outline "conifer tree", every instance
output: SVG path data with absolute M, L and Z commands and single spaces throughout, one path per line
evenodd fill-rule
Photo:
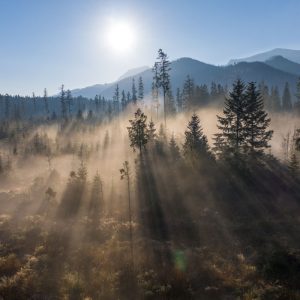
M 233 84 L 233 89 L 225 100 L 223 112 L 224 116 L 217 116 L 218 120 L 218 129 L 222 132 L 215 136 L 214 151 L 219 152 L 235 155 L 241 153 L 242 147 L 246 146 L 245 145 L 244 134 L 245 127 L 244 126 L 246 103 L 246 101 L 244 93 L 245 89 L 244 83 L 239 79 Z
M 171 157 L 171 158 L 173 161 L 177 161 L 181 158 L 180 151 L 175 139 L 174 134 L 172 134 L 169 144 L 169 149 Z
M 125 110 L 126 106 L 126 95 L 124 90 L 122 90 L 121 104 L 122 110 L 123 112 Z
M 270 147 L 268 143 L 272 137 L 273 131 L 271 130 L 267 130 L 270 124 L 271 119 L 267 117 L 269 116 L 264 110 L 264 105 L 263 100 L 260 93 L 256 88 L 255 82 L 250 82 L 247 86 L 245 93 L 245 105 L 244 127 L 243 136 L 247 147 L 252 155 L 257 154 L 261 154 L 265 148 Z
M 114 104 L 114 110 L 117 114 L 119 111 L 119 107 L 120 95 L 119 90 L 119 86 L 117 83 L 115 90 L 113 98 Z
M 152 102 L 151 109 L 152 111 L 152 106 L 156 111 L 156 116 L 158 120 L 159 99 L 158 96 L 159 96 L 158 93 L 158 88 L 155 82 L 153 80 L 152 85 Z
M 33 91 L 32 96 L 32 97 L 34 108 L 34 113 L 36 113 L 36 103 L 37 99 L 35 94 Z
M 158 52 L 158 58 L 157 56 L 158 62 L 154 65 L 157 67 L 158 71 L 157 81 L 158 87 L 162 88 L 163 95 L 164 111 L 164 116 L 165 128 L 166 126 L 166 122 L 167 106 L 167 102 L 168 93 L 170 89 L 170 77 L 169 73 L 171 69 L 171 64 L 166 53 L 164 53 L 162 49 L 159 49 Z
M 68 119 L 67 118 L 67 114 L 66 99 L 65 100 L 66 93 L 64 89 L 64 85 L 62 83 L 60 90 L 60 95 L 61 111 L 61 115 L 64 120 Z
M 176 108 L 174 99 L 173 94 L 171 89 L 169 89 L 167 93 L 166 102 L 166 111 L 169 116 L 170 114 L 170 116 L 175 114 L 176 112 Z
M 299 170 L 299 162 L 296 155 L 294 151 L 292 152 L 294 153 L 292 153 L 290 158 L 288 162 L 288 168 L 290 172 L 294 179 L 295 178 L 298 176 Z
M 279 112 L 281 109 L 281 101 L 278 89 L 278 87 L 276 86 L 271 89 L 271 110 L 275 112 Z
M 132 82 L 132 94 L 131 92 L 132 97 L 131 99 L 134 105 L 135 104 L 137 103 L 137 92 L 135 84 L 135 80 L 133 77 Z
M 97 216 L 99 216 L 101 208 L 103 208 L 103 190 L 101 178 L 98 171 L 94 177 L 92 187 L 90 205 L 90 212 L 91 212 L 94 219 L 96 219 Z
M 142 112 L 140 108 L 138 108 L 134 115 L 134 119 L 133 120 L 129 120 L 129 122 L 131 126 L 127 127 L 129 135 L 130 142 L 130 146 L 133 148 L 134 152 L 136 148 L 139 149 L 139 153 L 142 154 L 142 149 L 144 148 L 148 141 L 149 137 L 146 121 L 147 121 L 147 116 Z
M 132 270 L 134 267 L 133 248 L 133 239 L 132 220 L 132 216 L 131 197 L 130 187 L 131 183 L 131 176 L 129 163 L 130 162 L 126 161 L 123 163 L 123 167 L 121 170 L 120 168 L 121 180 L 126 179 L 127 183 L 128 203 L 129 224 L 130 234 L 130 246 L 131 256 Z
M 142 101 L 144 98 L 144 86 L 142 77 L 140 75 L 138 85 L 138 97 L 139 101 Z
M 286 82 L 284 89 L 283 95 L 282 98 L 282 107 L 283 111 L 288 112 L 290 112 L 292 110 L 292 106 L 291 95 L 288 82 Z
M 148 141 L 151 143 L 153 143 L 153 140 L 154 142 L 157 136 L 156 134 L 156 130 L 154 122 L 151 120 L 148 125 Z
M 45 113 L 48 119 L 49 116 L 49 112 L 50 114 L 49 110 L 48 101 L 47 89 L 45 87 L 44 92 L 44 93 L 43 97 L 45 109 Z
M 299 76 L 296 86 L 296 93 L 295 95 L 297 100 L 296 101 L 294 105 L 294 109 L 296 114 L 299 116 L 300 116 L 300 78 Z
M 259 90 L 265 107 L 268 110 L 272 109 L 271 108 L 271 101 L 269 91 L 269 87 L 264 83 L 266 82 L 262 81 L 259 86 Z
M 176 93 L 176 103 L 178 112 L 181 112 L 183 108 L 182 93 L 181 95 L 180 88 L 177 88 Z
M 182 94 L 182 105 L 184 110 L 191 110 L 194 105 L 194 82 L 190 77 L 189 75 L 188 75 L 184 83 Z
M 188 124 L 187 129 L 185 132 L 185 141 L 183 145 L 183 153 L 185 157 L 189 160 L 193 162 L 197 161 L 200 158 L 206 158 L 210 156 L 208 143 L 207 138 L 203 133 L 203 130 L 200 124 L 200 120 L 198 116 L 194 113 L 191 118 L 191 119 Z
M 72 95 L 70 90 L 68 89 L 66 92 L 66 104 L 68 108 L 68 114 L 70 118 L 71 116 L 73 101 Z

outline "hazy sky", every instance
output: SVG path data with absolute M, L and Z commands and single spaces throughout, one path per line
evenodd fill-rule
M 262 51 L 278 47 L 300 49 L 299 29 L 300 25 L 300 0 L 294 0 L 177 0 L 140 0 L 136 1 L 73 0 L 0 0 L 0 93 L 27 94 L 35 93 L 40 95 L 46 86 L 50 94 L 57 92 L 59 85 L 64 83 L 66 87 L 71 89 L 94 84 L 114 81 L 130 68 L 146 65 L 151 66 L 155 59 L 158 47 L 164 49 L 172 60 L 184 56 L 215 64 L 226 64 L 229 59 L 246 56 Z M 117 53 L 108 45 L 107 37 L 112 21 L 130 25 L 135 41 L 128 51 Z M 122 41 L 120 39 L 120 49 L 122 49 Z

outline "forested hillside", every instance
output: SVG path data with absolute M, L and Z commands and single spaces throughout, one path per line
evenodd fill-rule
M 98 96 L 94 99 L 75 97 L 62 85 L 58 97 L 48 97 L 46 89 L 43 97 L 1 96 L 0 153 L 0 277 L 0 299 L 33 299 L 300 299 L 300 233 L 299 229 L 300 193 L 299 161 L 300 141 L 299 109 L 300 85 L 294 103 L 287 83 L 282 95 L 277 88 L 237 78 L 230 87 L 215 83 L 198 85 L 191 75 L 185 78 L 184 85 L 173 95 L 172 88 L 171 65 L 166 54 L 160 49 L 151 74 L 152 88 L 150 96 L 146 95 L 142 77 L 131 83 L 131 89 L 124 91 L 116 84 L 113 99 Z

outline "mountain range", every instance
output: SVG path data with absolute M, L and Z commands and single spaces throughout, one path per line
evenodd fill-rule
M 220 84 L 230 86 L 238 77 L 247 82 L 254 81 L 258 83 L 263 81 L 270 86 L 278 86 L 281 93 L 286 82 L 288 82 L 293 93 L 294 93 L 297 80 L 300 75 L 300 50 L 280 49 L 279 48 L 242 59 L 234 59 L 224 66 L 217 66 L 209 64 L 190 58 L 185 57 L 171 62 L 171 69 L 170 74 L 173 92 L 182 86 L 188 74 L 194 81 L 197 85 L 204 84 L 210 85 L 212 81 Z M 152 69 L 148 67 L 141 67 L 130 70 L 120 77 L 117 81 L 106 84 L 99 84 L 72 91 L 73 96 L 82 96 L 92 98 L 100 94 L 106 98 L 112 98 L 117 84 L 120 90 L 131 91 L 132 81 L 134 78 L 137 86 L 139 77 L 143 77 L 145 96 L 151 92 L 152 76 L 153 78 Z

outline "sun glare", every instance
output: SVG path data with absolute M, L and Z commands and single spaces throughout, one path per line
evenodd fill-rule
M 129 23 L 125 21 L 112 21 L 109 25 L 107 29 L 106 36 L 106 42 L 111 50 L 118 53 L 124 53 L 128 52 L 133 49 L 134 46 L 136 41 L 136 34 L 134 29 L 132 25 Z

